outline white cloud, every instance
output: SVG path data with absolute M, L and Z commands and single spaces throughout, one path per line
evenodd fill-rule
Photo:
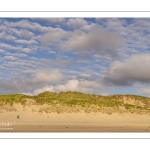
M 150 28 L 149 30 L 150 21 L 147 17 L 147 20 L 146 18 L 144 19 L 136 18 L 128 20 L 121 18 L 122 19 L 114 18 L 105 19 L 107 18 L 102 19 L 101 17 L 98 22 L 104 26 L 107 30 L 118 34 L 124 37 L 127 42 L 128 46 L 128 50 L 127 48 L 126 52 L 131 53 L 136 53 L 142 50 L 144 51 L 144 49 L 147 50 L 149 49 L 150 41 L 149 42 L 150 34 L 149 36 Z
M 16 40 L 16 37 L 13 36 L 8 34 L 5 32 L 1 32 L 0 34 L 0 38 L 3 39 L 10 41 L 12 41 Z
M 57 69 L 52 70 L 48 70 L 44 69 L 46 70 L 38 70 L 35 74 L 35 76 L 33 80 L 34 83 L 40 83 L 38 82 L 47 83 L 55 83 L 55 84 L 59 82 L 60 81 L 65 79 L 65 76 Z
M 74 50 L 73 51 L 81 53 L 82 52 L 86 53 L 86 54 L 90 53 L 95 53 L 103 55 L 105 54 L 113 56 L 115 56 L 115 57 L 119 55 L 118 49 L 124 47 L 125 47 L 126 44 L 123 38 L 120 36 L 114 33 L 106 31 L 105 29 L 100 26 L 96 25 L 91 28 L 91 29 L 87 31 L 75 30 L 72 34 L 72 35 L 66 43 L 66 48 L 69 52 L 70 51 Z
M 35 49 L 27 48 L 23 48 L 19 50 L 26 53 L 32 53 L 36 50 Z
M 143 94 L 148 94 L 150 97 L 150 88 L 140 88 L 142 89 L 137 90 L 138 93 Z
M 126 21 L 123 19 L 113 18 L 109 19 L 111 18 L 108 19 L 104 18 L 103 19 L 101 18 L 98 22 L 102 23 L 105 27 L 106 25 L 107 30 L 112 31 L 110 32 L 115 32 L 121 35 L 127 35 L 128 33 L 128 27 Z
M 86 77 L 85 78 L 91 77 L 91 74 L 85 73 L 80 73 L 81 78 L 82 77 Z
M 13 62 L 9 62 L 8 64 L 10 68 L 14 70 L 16 67 L 17 66 L 22 68 L 20 69 L 24 68 L 24 70 L 21 71 L 17 70 L 17 72 L 12 72 L 11 77 L 12 78 L 6 79 L 6 80 L 2 78 L 2 80 L 0 77 L 0 82 L 1 86 L 0 87 L 0 91 L 6 91 L 17 92 L 29 91 L 33 90 L 32 91 L 36 90 L 35 92 L 48 89 L 46 85 L 52 85 L 52 83 L 55 87 L 55 85 L 60 83 L 65 80 L 66 80 L 66 76 L 59 71 L 58 69 L 54 69 L 48 70 L 49 69 L 41 70 L 35 70 L 27 69 L 25 70 L 25 68 L 32 64 L 29 62 L 30 63 L 15 61 Z M 13 58 L 15 57 L 6 57 L 9 59 Z M 44 87 L 44 89 L 42 88 L 41 90 L 41 87 Z
M 70 33 L 62 29 L 58 28 L 51 28 L 51 30 L 43 35 L 39 38 L 41 42 L 42 45 L 45 46 L 54 45 L 56 47 L 61 44 L 61 40 L 64 39 L 70 35 Z
M 94 88 L 100 88 L 101 86 L 101 85 L 93 81 L 87 81 L 89 80 L 81 81 L 80 81 L 76 79 L 71 79 L 73 80 L 70 80 L 65 84 L 58 85 L 54 87 L 54 91 L 60 92 L 63 91 L 75 91 L 79 92 L 88 93 L 93 92 Z
M 13 61 L 17 59 L 13 56 L 5 56 L 4 59 L 5 59 Z
M 102 96 L 106 96 L 110 95 L 106 92 L 103 92 L 99 94 Z
M 25 61 L 16 61 L 12 62 L 9 62 L 5 63 L 5 66 L 8 67 L 15 67 L 13 68 L 18 67 L 23 67 L 21 68 L 30 67 L 36 67 L 34 65 Z
M 0 43 L 0 47 L 5 48 L 3 49 L 14 50 L 19 50 L 23 48 L 21 46 L 17 47 L 19 46 L 16 47 L 8 44 L 2 43 Z
M 21 20 L 17 22 L 6 22 L 8 23 L 5 22 L 8 26 L 17 27 L 25 28 L 30 29 L 34 28 L 33 27 L 31 22 L 27 20 Z
M 86 20 L 78 18 L 74 18 L 76 19 L 69 19 L 67 23 L 66 23 L 69 27 L 74 29 L 78 29 L 88 24 Z
M 27 20 L 21 20 L 17 22 L 12 22 L 6 23 L 7 26 L 14 27 L 19 27 L 23 29 L 28 29 L 40 32 L 46 32 L 50 29 L 48 28 L 50 27 L 42 26 L 39 24 L 35 22 L 31 22 Z
M 79 87 L 86 88 L 97 88 L 101 87 L 100 84 L 93 81 L 92 81 L 84 80 L 86 81 L 81 81 L 80 80 Z
M 24 93 L 22 94 L 31 95 L 37 95 L 41 93 L 46 91 L 53 92 L 54 92 L 53 87 L 54 86 L 49 85 L 51 86 L 47 86 L 47 85 L 43 88 L 37 89 L 32 92 L 34 93 Z
M 64 60 L 65 59 L 60 58 L 62 57 L 57 57 L 55 60 L 51 59 L 42 59 L 42 61 L 44 64 L 51 65 L 57 67 L 64 67 L 73 66 L 75 62 L 74 63 L 74 59 L 69 58 Z
M 15 34 L 20 37 L 29 39 L 35 36 L 36 35 L 32 32 L 24 29 L 17 30 L 19 29 L 11 29 L 11 31 Z
M 1 66 L 0 73 L 0 92 L 9 90 L 14 91 L 35 91 L 31 94 L 47 90 L 56 92 L 69 90 L 73 91 L 97 93 L 106 92 L 111 84 L 113 88 L 117 85 L 120 86 L 124 86 L 128 85 L 132 87 L 139 85 L 139 92 L 148 93 L 149 89 L 140 88 L 147 86 L 150 82 L 150 70 L 149 72 L 150 53 L 148 53 L 150 44 L 150 19 L 120 19 L 114 18 L 102 19 L 92 22 L 93 19 L 90 20 L 74 18 L 76 19 L 52 18 L 41 18 L 17 19 L 11 20 L 2 18 L 0 29 L 0 55 Z M 100 84 L 99 83 L 103 84 L 103 88 Z M 26 73 L 22 72 L 28 70 Z M 2 80 L 6 78 L 8 80 Z M 54 70 L 50 68 L 55 68 Z
M 21 57 L 27 57 L 28 55 L 21 53 L 15 53 L 13 54 L 12 55 L 12 56 Z
M 30 40 L 23 40 L 19 39 L 21 40 L 15 40 L 16 43 L 24 44 L 29 45 L 39 44 L 34 40 L 32 39 Z
M 83 28 L 83 30 L 76 30 L 72 32 L 70 31 L 66 31 L 59 28 L 52 28 L 46 33 L 39 38 L 43 46 L 52 46 L 58 49 L 60 49 L 64 51 L 73 51 L 77 53 L 78 53 L 81 58 L 87 58 L 89 55 L 91 58 L 91 54 L 95 53 L 99 55 L 110 55 L 114 57 L 118 57 L 120 53 L 119 51 L 120 49 L 125 47 L 126 45 L 125 40 L 120 36 L 114 33 L 106 31 L 104 28 L 98 25 L 93 25 L 89 27 L 91 28 Z
M 0 53 L 4 53 L 7 52 L 2 49 L 0 49 Z
M 115 84 L 122 85 L 130 85 L 135 82 L 139 82 L 144 83 L 150 82 L 150 62 L 150 55 L 149 53 L 147 54 L 137 54 L 133 55 L 124 61 L 123 62 L 117 61 L 112 62 L 109 67 L 108 71 L 108 75 L 104 78 L 109 82 L 111 82 Z
M 60 84 L 55 86 L 51 85 L 48 86 L 47 84 L 45 87 L 37 89 L 32 92 L 25 93 L 23 94 L 30 95 L 37 95 L 41 93 L 46 91 L 53 92 L 60 92 L 73 91 L 87 93 L 93 92 L 94 88 L 100 88 L 101 86 L 101 85 L 93 81 L 89 81 L 85 80 L 86 81 L 80 81 L 75 79 L 71 79 L 73 80 L 69 80 L 66 84 Z
M 27 53 L 31 53 L 35 52 L 36 49 L 34 48 L 30 49 L 32 48 L 24 48 L 21 46 L 13 46 L 9 44 L 1 43 L 0 42 L 0 47 L 4 49 L 10 50 L 14 50 L 23 52 Z
M 9 27 L 5 25 L 0 25 L 0 30 L 3 31 L 8 31 Z

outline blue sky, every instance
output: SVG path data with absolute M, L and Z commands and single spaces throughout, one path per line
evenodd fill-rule
M 23 93 L 32 95 L 36 95 L 45 91 L 59 92 L 64 91 L 74 91 L 86 93 L 91 93 L 104 95 L 115 94 L 135 94 L 149 96 L 150 94 L 150 64 L 150 18 L 69 18 L 1 18 L 0 23 L 0 93 Z

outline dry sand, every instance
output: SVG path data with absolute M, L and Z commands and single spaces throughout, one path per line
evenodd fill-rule
M 1 110 L 0 115 L 0 132 L 150 132 L 150 115 L 127 114 L 114 114 L 108 115 L 110 114 L 96 113 L 87 113 L 83 112 L 73 113 L 45 113 L 47 112 L 40 113 L 39 110 L 41 106 L 34 105 L 30 105 L 23 107 L 22 105 L 16 104 L 12 107 L 16 109 L 16 111 L 11 110 Z M 19 114 L 19 120 L 17 117 Z

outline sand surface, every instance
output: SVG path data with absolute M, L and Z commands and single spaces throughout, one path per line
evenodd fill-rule
M 21 105 L 16 104 L 18 105 L 15 105 L 16 111 L 14 111 L 2 110 L 0 114 L 0 132 L 150 132 L 150 115 L 127 114 L 114 114 L 108 115 L 110 114 L 96 113 L 87 113 L 83 112 L 73 113 L 47 113 L 45 112 L 41 113 L 38 111 L 40 106 L 28 106 L 24 107 Z M 19 114 L 19 120 L 17 117 Z

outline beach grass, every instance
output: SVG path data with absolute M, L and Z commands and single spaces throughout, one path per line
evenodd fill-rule
M 0 106 L 4 106 L 4 105 L 8 104 L 11 106 L 16 103 L 21 103 L 22 105 L 26 105 L 28 101 L 30 101 L 34 102 L 34 104 L 38 105 L 42 105 L 47 104 L 46 108 L 42 108 L 38 111 L 42 112 L 44 111 L 48 113 L 53 112 L 61 113 L 64 112 L 76 112 L 83 111 L 87 113 L 94 112 L 101 112 L 110 114 L 115 113 L 127 113 L 125 112 L 133 113 L 137 113 L 141 114 L 145 113 L 150 114 L 150 98 L 136 95 L 114 95 L 104 96 L 92 94 L 86 94 L 78 92 L 70 92 L 72 91 L 56 93 L 47 91 L 40 94 L 36 96 L 30 96 L 22 94 L 16 94 L 0 95 Z

